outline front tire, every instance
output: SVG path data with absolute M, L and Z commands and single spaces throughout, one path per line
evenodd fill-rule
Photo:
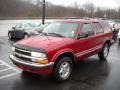
M 64 81 L 70 78 L 70 77 L 72 70 L 73 65 L 72 62 L 71 58 L 67 57 L 63 57 L 59 59 L 54 68 L 54 72 L 53 75 L 55 80 L 58 81 Z
M 104 45 L 101 51 L 101 52 L 98 53 L 98 57 L 100 58 L 100 60 L 104 61 L 102 60 L 107 60 L 108 55 L 109 53 L 110 47 L 107 43 L 105 44 Z

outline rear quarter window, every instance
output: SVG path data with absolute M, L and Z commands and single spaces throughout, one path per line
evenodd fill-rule
M 100 22 L 102 26 L 103 27 L 105 32 L 111 32 L 112 30 L 112 29 L 109 23 L 107 22 L 109 21 L 103 21 L 101 22 Z

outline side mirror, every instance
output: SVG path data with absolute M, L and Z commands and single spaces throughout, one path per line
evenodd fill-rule
M 15 29 L 15 27 L 12 27 L 12 29 Z
M 84 32 L 80 35 L 79 33 L 78 38 L 78 39 L 83 38 L 85 38 L 94 34 L 93 32 L 89 31 L 88 32 Z

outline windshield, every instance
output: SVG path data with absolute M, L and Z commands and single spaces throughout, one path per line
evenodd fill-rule
M 44 31 L 43 32 L 43 33 L 50 34 L 54 34 L 60 36 L 71 38 L 74 38 L 76 30 L 77 30 L 79 23 L 77 22 L 55 22 L 51 23 L 49 26 L 48 24 L 48 28 L 47 26 Z
M 21 28 L 22 28 L 22 24 L 17 24 L 15 27 L 16 29 Z

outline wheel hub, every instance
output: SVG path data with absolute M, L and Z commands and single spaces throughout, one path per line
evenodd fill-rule
M 108 55 L 109 50 L 107 49 L 109 48 L 105 47 L 104 52 L 104 56 L 107 57 Z
M 9 38 L 11 38 L 11 33 L 9 33 Z
M 59 71 L 60 76 L 63 78 L 67 78 L 69 76 L 70 72 L 70 64 L 67 62 L 65 62 L 61 64 Z

